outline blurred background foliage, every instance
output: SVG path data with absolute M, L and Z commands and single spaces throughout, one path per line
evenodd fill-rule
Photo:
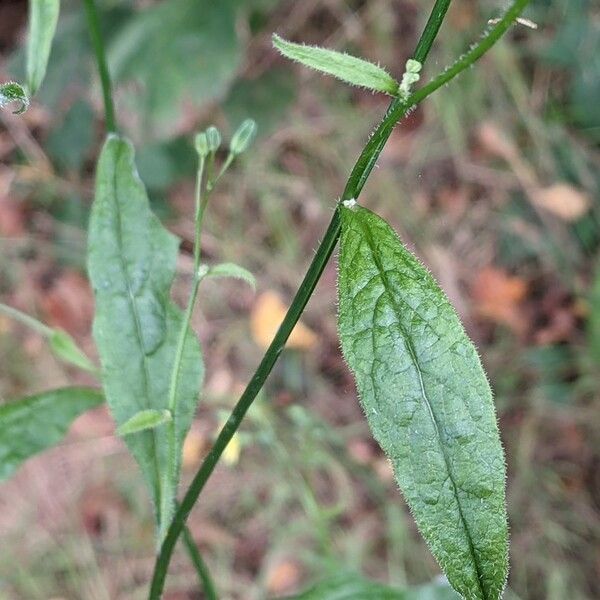
M 536 31 L 519 26 L 477 66 L 429 100 L 396 129 L 363 195 L 363 202 L 390 220 L 436 275 L 476 340 L 494 389 L 508 462 L 508 498 L 512 533 L 510 595 L 525 600 L 581 600 L 599 597 L 600 485 L 599 417 L 600 307 L 600 6 L 591 0 L 534 0 L 526 15 L 538 24 Z M 228 136 L 245 116 L 259 124 L 259 141 L 214 196 L 202 248 L 208 259 L 236 261 L 257 274 L 258 294 L 235 282 L 206 282 L 194 324 L 204 344 L 208 376 L 197 419 L 185 447 L 185 471 L 188 481 L 257 362 L 309 262 L 351 166 L 386 105 L 386 100 L 286 64 L 270 49 L 270 33 L 345 50 L 382 63 L 399 78 L 431 5 L 424 0 L 104 0 L 100 1 L 121 126 L 136 143 L 139 171 L 150 192 L 155 210 L 183 240 L 176 299 L 183 299 L 190 273 L 193 220 L 194 132 L 214 122 Z M 388 464 L 369 436 L 350 377 L 340 357 L 335 328 L 335 264 L 326 271 L 303 321 L 192 517 L 190 527 L 227 599 L 256 599 L 290 594 L 331 571 L 360 571 L 376 579 L 400 585 L 426 583 L 439 573 L 396 489 Z M 0 114 L 0 299 L 70 332 L 90 353 L 93 304 L 85 273 L 85 229 L 92 195 L 94 162 L 104 135 L 99 90 L 80 1 L 63 0 L 59 29 L 40 96 L 24 117 Z M 103 408 L 80 417 L 63 446 L 26 464 L 14 479 L 0 486 L 0 599 L 143 599 L 153 562 L 152 517 L 141 480 Z M 0 401 L 67 382 L 90 383 L 85 377 L 56 363 L 39 337 L 0 317 Z M 505 3 L 456 0 L 424 73 L 431 77 L 468 47 Z M 0 79 L 20 78 L 27 2 L 6 0 L 0 3 Z M 200 598 L 186 556 L 177 554 L 169 581 L 169 599 Z

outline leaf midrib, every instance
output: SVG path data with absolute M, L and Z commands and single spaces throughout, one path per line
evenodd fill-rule
M 146 354 L 144 347 L 140 316 L 138 312 L 128 270 L 123 255 L 123 244 L 122 221 L 121 217 L 120 204 L 118 200 L 118 194 L 119 186 L 117 180 L 118 169 L 125 147 L 121 141 L 116 157 L 114 165 L 113 180 L 113 192 L 112 196 L 116 205 L 117 235 L 117 242 L 119 249 L 119 259 L 126 284 L 130 304 L 134 319 L 137 341 L 142 355 L 143 373 L 143 381 L 145 404 L 147 408 L 152 408 L 149 399 L 149 383 L 150 377 Z M 146 432 L 151 436 L 152 452 L 154 456 L 153 466 L 155 473 L 155 479 L 156 483 L 155 487 L 157 498 L 157 509 L 159 512 L 162 505 L 162 485 L 159 473 L 156 435 L 154 431 Z
M 422 397 L 428 410 L 435 429 L 437 442 L 445 463 L 449 478 L 452 484 L 461 522 L 465 531 L 471 557 L 476 570 L 477 581 L 483 600 L 487 600 L 488 597 L 482 582 L 482 576 L 477 558 L 476 557 L 472 537 L 462 509 L 460 498 L 457 492 L 457 487 L 449 458 L 444 447 L 437 418 L 434 410 L 425 390 L 422 372 L 412 341 L 404 328 L 399 318 L 397 324 L 403 335 L 412 362 L 418 374 Z M 374 262 L 378 270 L 385 291 L 389 297 L 396 313 L 400 315 L 401 311 L 391 291 L 392 287 L 387 277 L 386 271 L 382 264 L 371 232 L 360 219 L 356 219 L 362 231 Z M 398 237 L 398 243 L 402 243 Z

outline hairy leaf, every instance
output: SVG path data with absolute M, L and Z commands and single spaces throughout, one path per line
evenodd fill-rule
M 174 275 L 179 240 L 165 229 L 150 209 L 146 192 L 137 174 L 134 163 L 134 151 L 130 141 L 112 134 L 107 140 L 100 156 L 96 178 L 96 191 L 89 228 L 88 267 L 96 302 L 94 332 L 103 370 L 103 381 L 108 403 L 118 426 L 125 424 L 138 412 L 150 409 L 161 411 L 168 409 L 171 373 L 183 314 L 170 299 L 169 293 Z M 203 375 L 203 367 L 199 344 L 192 332 L 188 331 L 184 348 L 172 424 L 125 437 L 125 441 L 138 462 L 150 488 L 156 509 L 159 532 L 162 536 L 171 519 L 179 475 L 182 445 L 192 420 Z
M 274 34 L 273 39 L 273 44 L 276 49 L 287 58 L 299 62 L 305 66 L 336 77 L 341 80 L 351 84 L 394 96 L 398 94 L 399 83 L 382 68 L 372 63 L 347 54 L 319 47 L 290 42 Z
M 385 600 L 458 600 L 458 595 L 445 583 L 433 583 L 421 586 L 403 589 L 382 584 L 364 578 L 353 573 L 341 573 L 316 584 L 309 589 L 288 600 L 364 600 L 368 599 Z
M 454 588 L 467 599 L 496 600 L 503 590 L 507 573 L 507 526 L 504 491 L 505 467 L 490 388 L 476 351 L 447 298 L 429 273 L 403 245 L 387 223 L 367 209 L 341 206 L 342 229 L 339 268 L 339 328 L 343 353 L 355 376 L 362 405 L 374 436 L 391 460 L 397 480 L 423 535 Z
M 37 92 L 44 78 L 57 25 L 60 7 L 60 0 L 29 0 L 29 26 L 27 42 L 27 60 L 26 64 L 27 76 L 27 85 L 31 96 Z
M 221 263 L 207 268 L 205 277 L 218 278 L 235 278 L 243 281 L 249 285 L 254 289 L 256 289 L 256 280 L 253 274 L 246 269 L 234 263 Z
M 49 448 L 59 442 L 64 436 L 73 420 L 82 413 L 102 403 L 104 399 L 100 391 L 91 388 L 71 387 L 44 392 L 15 401 L 0 406 L 0 481 L 9 477 L 21 463 L 33 455 Z
M 153 429 L 168 422 L 172 421 L 172 413 L 168 410 L 145 409 L 137 413 L 117 429 L 116 433 L 120 436 L 130 435 L 136 433 L 150 429 Z

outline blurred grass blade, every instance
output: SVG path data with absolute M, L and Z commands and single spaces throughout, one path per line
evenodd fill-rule
M 256 288 L 256 280 L 253 274 L 246 269 L 234 263 L 221 263 L 216 265 L 209 267 L 206 273 L 205 277 L 218 278 L 235 278 L 244 281 L 255 290 Z
M 589 294 L 589 313 L 587 321 L 587 338 L 591 357 L 596 364 L 600 364 L 600 260 L 598 260 L 594 273 L 594 276 Z
M 423 535 L 454 588 L 467 599 L 496 600 L 501 596 L 507 576 L 507 522 L 504 491 L 505 466 L 490 388 L 476 351 L 448 300 L 430 274 L 404 246 L 387 223 L 367 209 L 355 205 L 351 208 L 341 206 L 342 227 L 339 266 L 339 328 L 343 353 L 355 377 L 362 405 L 374 436 L 392 461 L 396 478 Z
M 0 481 L 9 478 L 21 463 L 33 455 L 49 448 L 59 442 L 64 436 L 73 420 L 82 413 L 102 403 L 104 398 L 101 392 L 90 388 L 73 387 L 48 391 L 5 404 L 0 406 Z
M 60 7 L 60 0 L 29 0 L 29 22 L 27 42 L 27 61 L 26 65 L 28 90 L 31 95 L 35 94 L 40 87 L 44 78 L 57 25 Z
M 116 430 L 117 435 L 122 436 L 128 435 L 155 428 L 168 422 L 172 421 L 172 413 L 168 410 L 145 409 L 137 413 Z
M 365 60 L 347 54 L 323 48 L 290 42 L 274 34 L 273 39 L 273 45 L 281 54 L 310 68 L 333 76 L 347 83 L 394 96 L 398 94 L 399 83 L 382 68 Z
M 340 573 L 318 583 L 302 593 L 287 600 L 364 600 L 368 599 L 385 600 L 459 600 L 459 596 L 446 582 L 432 583 L 426 585 L 404 589 L 385 585 L 365 578 L 353 573 Z
M 96 193 L 89 224 L 88 268 L 95 295 L 96 307 L 94 334 L 102 363 L 103 381 L 108 403 L 118 426 L 122 426 L 142 410 L 164 411 L 169 408 L 169 383 L 183 317 L 181 312 L 170 299 L 170 289 L 174 275 L 179 240 L 165 229 L 150 209 L 147 194 L 135 168 L 133 145 L 126 139 L 112 134 L 106 141 L 99 160 L 96 178 Z M 160 537 L 170 522 L 179 479 L 182 445 L 191 424 L 203 375 L 202 357 L 196 336 L 191 331 L 186 337 L 179 377 L 172 426 L 155 428 L 124 439 L 138 462 L 151 491 L 155 507 Z M 169 446 L 170 433 L 174 435 L 175 445 Z

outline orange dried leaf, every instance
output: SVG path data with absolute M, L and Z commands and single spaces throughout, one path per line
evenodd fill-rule
M 275 291 L 266 291 L 258 297 L 251 314 L 251 329 L 253 337 L 259 346 L 266 349 L 270 344 L 288 309 Z M 299 321 L 291 333 L 286 347 L 306 350 L 310 350 L 316 345 L 317 339 L 316 333 Z
M 267 588 L 271 595 L 277 594 L 278 595 L 291 591 L 299 583 L 301 575 L 301 571 L 299 567 L 295 562 L 289 561 L 283 561 L 278 564 L 268 573 L 267 580 Z
M 504 270 L 493 267 L 486 267 L 477 274 L 471 290 L 475 306 L 476 313 L 481 317 L 488 320 L 506 325 L 516 333 L 523 334 L 526 328 L 526 321 L 521 304 L 527 294 L 527 283 L 521 278 L 507 274 Z

